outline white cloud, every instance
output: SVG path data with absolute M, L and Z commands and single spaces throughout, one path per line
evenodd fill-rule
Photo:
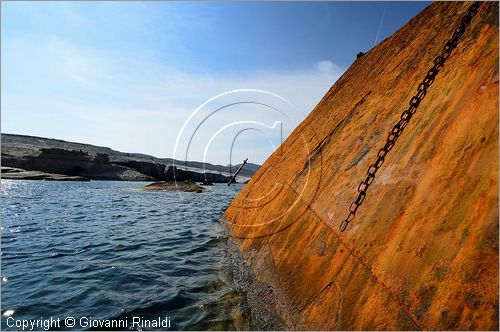
M 327 60 L 323 60 L 316 63 L 316 67 L 320 72 L 327 73 L 336 73 L 341 72 L 341 69 L 335 64 L 331 61 Z

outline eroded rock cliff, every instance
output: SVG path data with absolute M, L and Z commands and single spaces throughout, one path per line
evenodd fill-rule
M 334 85 L 305 120 L 266 162 L 228 208 L 224 216 L 232 236 L 258 283 L 268 287 L 274 308 L 289 329 L 498 329 L 498 2 L 483 3 L 441 71 L 403 134 L 387 157 L 354 220 L 344 233 L 339 232 L 339 224 L 344 218 L 369 165 L 375 160 L 378 149 L 384 145 L 388 132 L 399 118 L 419 84 L 471 3 L 439 2 L 433 4 L 393 35 L 359 58 Z
M 56 174 L 57 179 L 62 179 L 62 175 L 73 176 L 80 176 L 87 179 L 104 180 L 150 181 L 160 180 L 165 181 L 183 181 L 188 180 L 202 182 L 206 180 L 213 182 L 227 183 L 231 178 L 231 168 L 227 166 L 215 165 L 208 163 L 175 160 L 167 158 L 157 158 L 143 154 L 124 153 L 105 147 L 25 135 L 1 134 L 1 160 L 2 166 L 22 169 L 27 172 L 3 173 L 1 178 L 18 179 L 49 179 L 51 174 Z M 255 172 L 260 165 L 252 164 L 245 167 L 237 178 L 238 182 L 246 182 Z

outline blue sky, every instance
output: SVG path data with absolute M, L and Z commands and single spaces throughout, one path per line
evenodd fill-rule
M 182 136 L 178 134 L 191 113 L 211 97 L 234 89 L 259 89 L 278 95 L 296 106 L 293 120 L 278 118 L 267 109 L 256 105 L 235 106 L 206 121 L 191 144 L 193 152 L 187 158 L 201 160 L 204 154 L 208 162 L 228 164 L 227 150 L 235 134 L 228 131 L 215 138 L 209 148 L 205 149 L 206 142 L 226 122 L 243 120 L 262 122 L 269 127 L 276 121 L 284 121 L 285 137 L 309 112 L 334 82 L 351 65 L 358 51 L 366 51 L 382 40 L 397 30 L 427 6 L 429 2 L 270 2 L 266 3 L 194 2 L 2 2 L 2 90 L 2 132 L 43 136 L 107 146 L 121 151 L 146 153 L 162 157 L 172 157 L 177 137 L 189 137 L 194 124 L 186 126 Z M 257 132 L 249 131 L 239 135 L 234 148 L 239 151 L 235 158 L 249 157 L 250 161 L 263 162 L 272 149 L 267 138 Z M 281 99 L 264 94 L 246 92 L 242 94 L 224 96 L 201 109 L 192 120 L 198 123 L 216 106 L 242 100 L 264 101 L 278 107 L 289 107 Z M 280 144 L 275 130 L 269 134 L 275 145 Z

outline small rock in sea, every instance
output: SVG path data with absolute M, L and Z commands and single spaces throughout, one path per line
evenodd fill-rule
M 163 191 L 161 190 L 170 191 L 176 191 L 193 192 L 200 193 L 206 191 L 206 189 L 192 181 L 163 181 L 157 182 L 144 186 L 143 189 L 147 191 Z

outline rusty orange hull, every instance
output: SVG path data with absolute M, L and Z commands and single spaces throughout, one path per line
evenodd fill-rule
M 224 216 L 231 234 L 258 282 L 272 287 L 276 300 L 276 311 L 289 329 L 423 329 L 498 330 L 498 148 L 498 2 L 483 3 L 403 134 L 387 157 L 354 220 L 343 234 L 338 228 L 369 165 L 375 160 L 378 149 L 384 145 L 387 134 L 408 104 L 419 84 L 470 3 L 434 3 L 397 32 L 358 59 L 334 85 L 305 120 L 266 162 L 228 208 Z

